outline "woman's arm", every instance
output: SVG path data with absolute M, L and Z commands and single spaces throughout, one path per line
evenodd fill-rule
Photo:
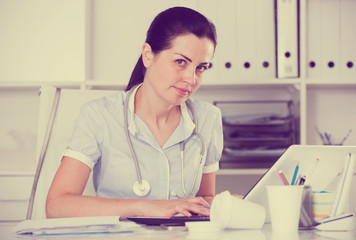
M 200 197 L 184 199 L 168 200 L 127 199 L 118 199 L 104 198 L 89 196 L 81 196 L 84 190 L 88 180 L 91 170 L 87 165 L 73 158 L 68 157 L 64 157 L 58 170 L 54 178 L 48 193 L 46 205 L 46 212 L 47 218 L 90 216 L 119 215 L 124 219 L 128 217 L 137 216 L 142 216 L 169 217 L 179 213 L 183 214 L 190 217 L 192 212 L 205 215 L 209 215 L 209 211 L 205 208 L 206 204 Z
M 216 173 L 214 172 L 210 172 L 212 173 L 204 173 L 202 176 L 201 185 L 200 183 L 200 188 L 196 196 L 198 197 L 202 197 L 211 205 L 213 199 L 215 195 L 215 189 Z

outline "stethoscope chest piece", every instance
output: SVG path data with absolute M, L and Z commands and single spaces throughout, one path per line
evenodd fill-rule
M 139 181 L 136 181 L 133 186 L 133 190 L 136 195 L 142 197 L 148 195 L 148 194 L 150 191 L 150 185 L 146 180 L 142 180 L 142 181 L 140 184 Z

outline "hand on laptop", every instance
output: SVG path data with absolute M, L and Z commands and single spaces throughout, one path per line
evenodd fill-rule
M 171 217 L 177 214 L 181 214 L 189 217 L 195 214 L 209 216 L 210 214 L 209 204 L 201 197 L 194 197 L 192 198 L 186 198 L 170 200 L 151 200 L 143 201 L 140 205 L 140 216 L 151 217 Z

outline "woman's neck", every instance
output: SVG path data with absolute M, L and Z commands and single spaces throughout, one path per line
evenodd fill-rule
M 137 91 L 135 97 L 135 114 L 139 116 L 146 124 L 149 128 L 159 144 L 163 146 L 177 127 L 179 124 L 181 117 L 181 113 L 180 106 L 170 105 L 166 102 L 161 99 L 155 94 L 147 89 L 142 85 Z

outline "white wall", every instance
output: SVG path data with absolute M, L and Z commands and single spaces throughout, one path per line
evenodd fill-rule
M 55 0 L 33 0 L 29 1 L 13 0 L 0 0 L 0 33 L 1 37 L 0 48 L 0 81 L 84 81 L 85 77 L 85 49 L 86 45 L 85 38 L 85 19 L 86 9 L 85 0 L 63 0 L 59 1 Z

